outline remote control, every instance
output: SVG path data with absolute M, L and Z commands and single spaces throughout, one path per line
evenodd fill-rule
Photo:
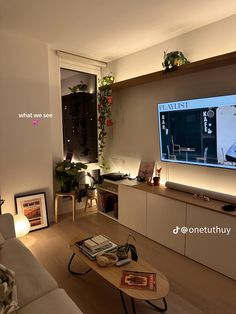
M 129 263 L 131 260 L 130 258 L 126 258 L 126 259 L 121 260 L 117 262 L 116 263 L 115 265 L 119 267 L 120 266 L 122 266 Z

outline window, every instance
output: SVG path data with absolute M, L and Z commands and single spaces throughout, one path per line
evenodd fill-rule
M 75 161 L 80 161 L 86 163 L 96 162 L 98 157 L 97 146 L 97 82 L 101 75 L 101 67 L 106 66 L 106 63 L 59 51 L 58 52 L 60 64 L 61 78 L 62 112 L 63 134 L 63 142 L 64 158 L 71 158 Z
M 72 158 L 75 160 L 87 163 L 96 162 L 98 157 L 97 150 L 97 102 L 96 89 L 97 91 L 96 82 L 97 80 L 96 75 L 69 70 L 65 69 L 61 69 L 61 83 L 62 105 L 63 138 L 64 157 L 65 156 Z

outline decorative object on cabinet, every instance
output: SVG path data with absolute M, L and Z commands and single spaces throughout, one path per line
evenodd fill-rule
M 104 76 L 100 81 L 100 85 L 98 97 L 98 131 L 99 129 L 98 138 L 98 152 L 99 156 L 100 168 L 103 170 L 108 170 L 109 166 L 105 160 L 104 154 L 104 150 L 107 143 L 108 129 L 113 125 L 111 109 L 112 103 L 113 102 L 112 95 L 112 85 L 114 81 L 114 76 L 110 75 L 108 76 Z
M 78 173 L 81 169 L 87 169 L 87 165 L 84 164 L 80 162 L 75 163 L 68 160 L 65 160 L 61 162 L 58 162 L 55 169 L 56 179 L 60 182 L 61 192 L 66 193 L 70 192 L 71 191 L 73 187 L 73 183 L 75 182 L 76 177 Z
M 163 71 L 167 72 L 176 70 L 179 67 L 185 64 L 186 64 L 190 63 L 181 51 L 174 51 L 167 53 L 168 52 L 164 52 L 164 61 L 162 64 L 165 70 Z
M 32 231 L 48 227 L 48 216 L 46 202 L 46 196 L 45 192 L 39 192 L 41 193 L 37 193 L 26 195 L 20 195 L 15 196 L 15 203 L 17 214 L 25 215 L 28 219 L 30 224 L 30 231 Z
M 162 168 L 156 168 L 155 171 L 155 177 L 153 177 L 154 186 L 158 186 L 160 183 L 160 174 L 162 170 Z
M 196 193 L 192 196 L 195 198 L 199 198 L 201 200 L 206 201 L 210 201 L 210 198 L 209 197 L 204 195 L 203 193 L 197 194 Z
M 140 164 L 137 180 L 142 182 L 147 181 L 147 182 L 151 179 L 153 175 L 155 162 L 151 161 L 152 162 L 142 160 Z

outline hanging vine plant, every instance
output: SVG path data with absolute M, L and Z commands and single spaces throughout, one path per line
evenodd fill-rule
M 104 170 L 109 169 L 104 157 L 104 150 L 107 143 L 107 141 L 108 129 L 113 125 L 111 109 L 113 99 L 112 98 L 112 88 L 111 88 L 114 81 L 114 76 L 110 75 L 106 76 L 104 76 L 100 81 L 100 85 L 98 97 L 98 114 L 99 112 L 98 119 L 98 152 L 100 160 L 100 167 Z

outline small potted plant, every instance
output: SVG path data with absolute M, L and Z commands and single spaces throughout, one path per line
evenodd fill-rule
M 75 163 L 68 160 L 65 160 L 61 162 L 58 162 L 55 168 L 56 179 L 57 179 L 60 184 L 61 190 L 61 192 L 66 193 L 70 192 L 72 189 L 73 184 L 79 171 L 82 169 L 87 169 L 87 165 L 84 164 L 80 162 Z
M 125 244 L 119 245 L 118 246 L 116 254 L 119 259 L 120 260 L 128 258 L 128 254 L 130 251 L 131 255 L 131 258 L 132 260 L 137 262 L 138 261 L 138 257 L 137 253 L 136 248 L 134 245 L 129 243 L 130 238 L 132 238 L 135 242 L 135 239 L 130 233 Z
M 160 183 L 160 174 L 162 170 L 162 168 L 156 168 L 155 171 L 155 177 L 153 177 L 154 186 L 158 186 Z
M 175 70 L 179 67 L 185 64 L 188 64 L 189 62 L 182 52 L 180 51 L 174 51 L 167 53 L 168 52 L 164 52 L 164 61 L 162 64 L 162 66 L 166 69 L 163 71 L 167 72 L 169 71 L 173 71 Z
M 87 175 L 90 179 L 90 184 L 87 188 L 87 196 L 91 197 L 95 197 L 96 191 L 96 185 L 102 183 L 103 179 L 100 175 L 98 178 L 99 179 L 95 179 L 88 171 L 87 174 Z

